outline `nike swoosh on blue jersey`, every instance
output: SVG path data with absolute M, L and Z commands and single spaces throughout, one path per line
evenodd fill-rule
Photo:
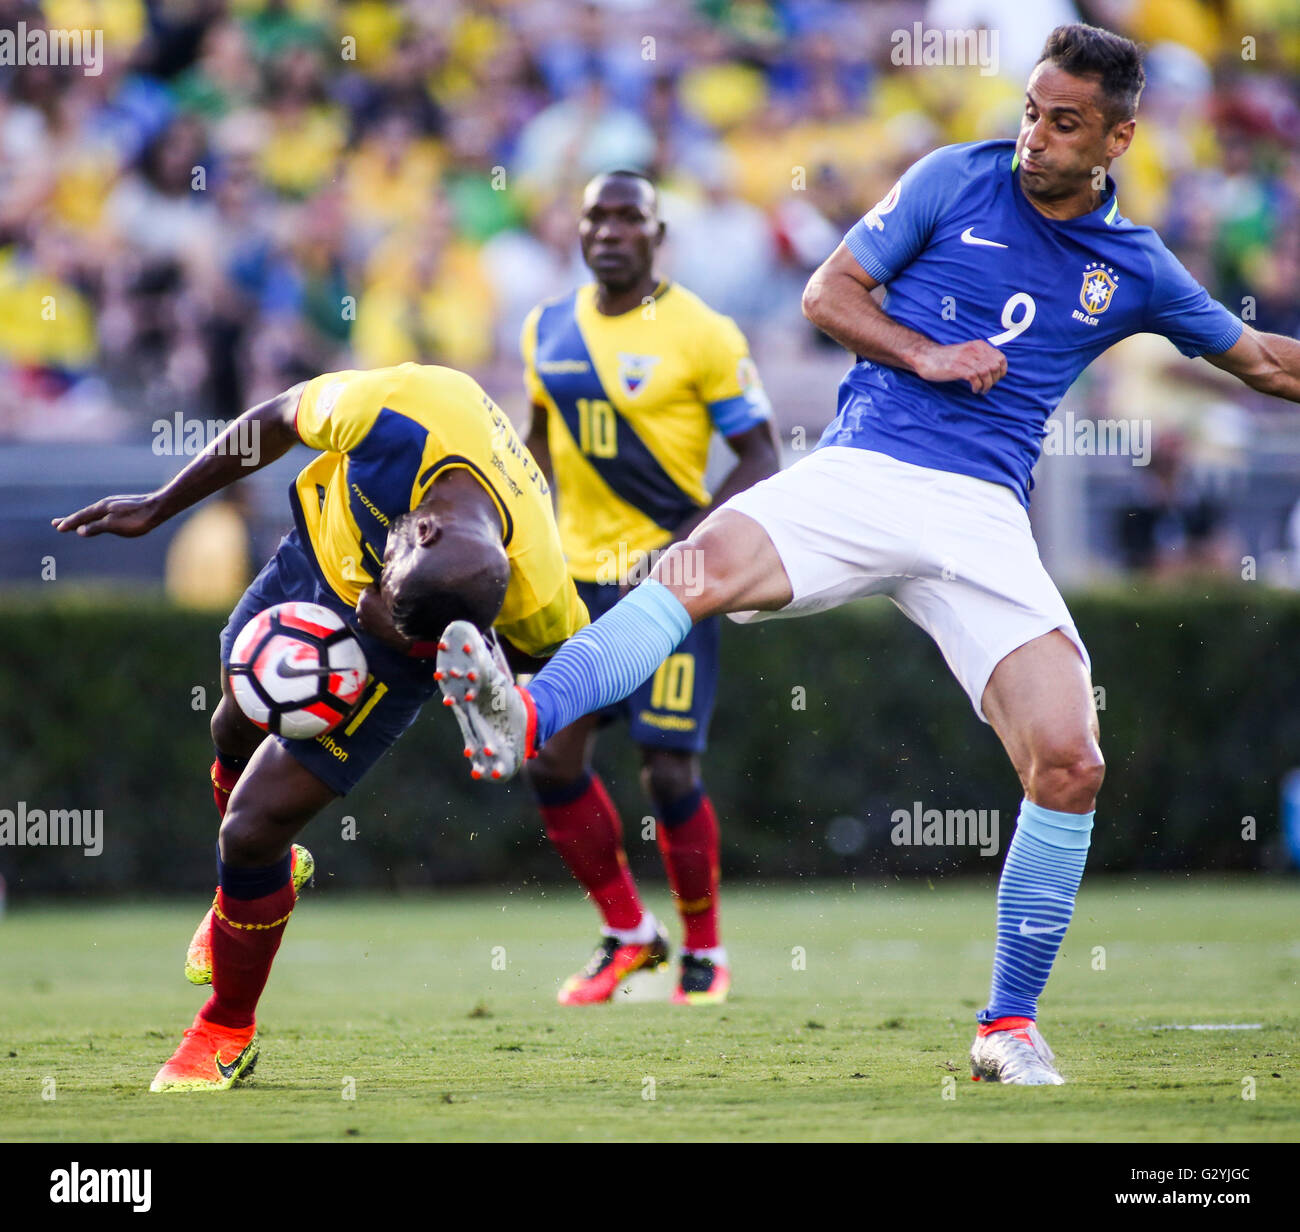
M 972 233 L 974 227 L 968 227 L 962 232 L 960 237 L 963 242 L 968 244 L 995 247 L 1006 249 L 1008 245 L 991 240 L 975 237 Z

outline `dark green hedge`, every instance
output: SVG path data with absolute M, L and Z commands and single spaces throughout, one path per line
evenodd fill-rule
M 1019 788 L 992 732 L 978 722 L 933 645 L 883 600 L 813 618 L 724 631 L 724 680 L 705 774 L 722 819 L 725 873 L 764 877 L 990 868 L 998 864 L 969 849 L 898 848 L 890 843 L 891 814 L 897 808 L 998 809 L 1004 850 L 1019 799 Z M 203 688 L 209 708 L 217 699 L 216 640 L 222 618 L 174 612 L 146 602 L 64 606 L 31 605 L 0 612 L 0 733 L 0 807 L 103 809 L 105 848 L 96 859 L 68 850 L 0 847 L 0 869 L 14 891 L 195 890 L 211 884 L 215 819 L 207 779 L 209 710 L 192 709 L 193 689 Z M 1109 765 L 1089 867 L 1115 869 L 1259 868 L 1282 863 L 1277 800 L 1279 777 L 1300 759 L 1300 599 L 1246 585 L 1223 594 L 1127 593 L 1076 597 L 1071 607 L 1093 656 L 1095 682 L 1104 689 L 1103 746 Z M 306 833 L 323 873 L 339 884 L 379 886 L 564 879 L 522 785 L 490 787 L 470 783 L 451 716 L 433 706 L 353 795 L 314 821 Z M 603 739 L 600 763 L 622 809 L 634 869 L 658 865 L 654 844 L 643 841 L 635 758 L 617 727 Z M 356 840 L 340 838 L 344 816 L 355 817 Z M 1245 817 L 1256 818 L 1257 839 L 1242 839 Z

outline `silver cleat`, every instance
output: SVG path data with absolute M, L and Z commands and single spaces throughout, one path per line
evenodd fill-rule
M 469 621 L 455 621 L 442 633 L 436 658 L 435 679 L 440 683 L 445 705 L 451 707 L 465 740 L 465 756 L 471 760 L 471 777 L 507 780 L 518 772 L 527 754 L 527 737 L 530 715 L 503 654 L 494 639 L 490 644 Z
M 1035 1024 L 1023 1027 L 997 1031 L 975 1038 L 970 1057 L 972 1077 L 977 1080 L 1024 1085 L 1063 1085 L 1065 1080 L 1054 1066 L 1054 1055 Z

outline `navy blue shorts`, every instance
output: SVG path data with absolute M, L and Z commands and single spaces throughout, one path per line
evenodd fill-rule
M 622 717 L 628 718 L 631 737 L 638 745 L 699 753 L 706 749 L 708 729 L 716 699 L 719 670 L 720 617 L 712 617 L 695 625 L 676 651 L 661 665 L 654 675 L 626 698 L 598 712 L 603 723 Z M 619 601 L 619 585 L 577 581 L 575 585 L 593 621 Z
M 346 795 L 413 722 L 422 707 L 439 689 L 433 679 L 434 660 L 408 657 L 358 628 L 354 612 L 322 582 L 295 529 L 283 538 L 274 556 L 259 573 L 236 606 L 220 636 L 221 663 L 227 668 L 235 639 L 245 624 L 260 611 L 286 601 L 315 602 L 339 614 L 358 637 L 371 674 L 353 715 L 335 731 L 312 739 L 292 740 L 274 736 L 297 761 L 339 795 Z

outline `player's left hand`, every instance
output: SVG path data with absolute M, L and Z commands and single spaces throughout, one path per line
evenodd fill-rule
M 1006 374 L 1007 364 L 1005 354 L 985 341 L 979 339 L 951 345 L 932 344 L 918 353 L 913 364 L 914 370 L 922 379 L 932 382 L 966 381 L 974 393 L 984 394 Z
M 70 515 L 51 519 L 52 526 L 59 532 L 75 531 L 79 536 L 90 537 L 107 532 L 123 537 L 138 537 L 147 533 L 163 521 L 155 494 L 107 497 Z

